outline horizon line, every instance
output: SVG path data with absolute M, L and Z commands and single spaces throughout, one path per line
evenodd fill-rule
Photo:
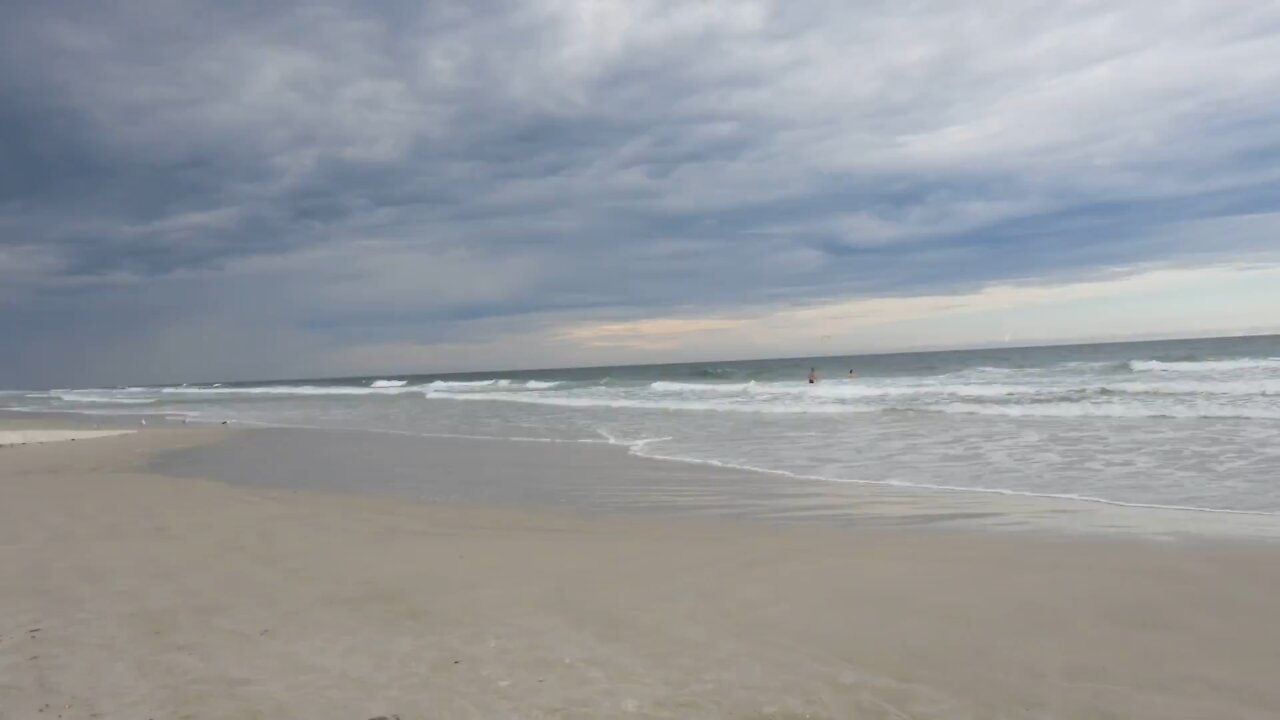
M 1280 331 L 1270 329 L 1254 333 L 1245 332 L 1236 334 L 1151 337 L 1134 340 L 1103 339 L 1097 338 L 1063 342 L 1059 341 L 1027 342 L 1015 345 L 997 343 L 954 347 L 925 347 L 888 351 L 839 354 L 706 359 L 700 360 L 642 363 L 524 368 L 498 368 L 462 371 L 408 372 L 385 372 L 351 375 L 233 380 L 190 381 L 175 383 L 147 383 L 132 385 L 116 385 L 111 387 L 172 387 L 186 385 L 206 386 L 216 384 L 284 384 L 302 382 L 328 382 L 359 379 L 393 379 L 411 377 L 456 377 L 503 373 L 526 373 L 601 370 L 634 367 L 663 367 L 723 363 L 776 362 L 799 360 L 813 361 L 840 358 L 870 358 L 900 355 L 922 355 L 958 352 L 977 352 L 995 350 L 1008 350 L 1153 344 L 1186 341 L 1228 340 L 1254 338 L 1280 337 Z M 10 391 L 44 391 L 82 388 L 6 388 Z

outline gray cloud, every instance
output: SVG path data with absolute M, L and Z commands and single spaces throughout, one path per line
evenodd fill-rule
M 1154 263 L 1207 263 L 1255 259 L 1273 250 L 1279 185 L 1280 10 L 1251 2 L 1009 3 L 629 2 L 198 3 L 155 0 L 117 8 L 57 1 L 14 8 L 0 32 L 0 321 L 9 360 L 0 359 L 0 385 L 293 374 L 356 345 L 486 342 L 500 329 L 549 327 L 569 319 L 621 319 L 843 297 L 967 291 L 990 282 L 1086 277 Z

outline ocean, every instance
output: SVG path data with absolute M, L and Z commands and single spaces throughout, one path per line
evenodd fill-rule
M 425 436 L 500 438 L 518 442 L 611 443 L 645 457 L 767 471 L 780 483 L 798 478 L 965 492 L 1050 497 L 1147 507 L 1280 516 L 1280 337 L 1259 337 L 549 370 L 7 392 L 0 394 L 0 409 L 159 416 L 206 422 L 361 430 Z M 818 383 L 805 381 L 811 367 L 817 369 Z

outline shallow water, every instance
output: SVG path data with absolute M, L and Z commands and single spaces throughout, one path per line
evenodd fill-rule
M 1247 338 L 1018 349 L 515 372 L 18 392 L 0 395 L 0 406 L 95 413 L 141 413 L 286 426 L 365 429 L 408 434 L 509 438 L 538 442 L 615 443 L 643 456 L 767 470 L 779 484 L 802 478 L 1033 496 L 1083 498 L 1101 502 L 1280 515 L 1280 337 Z M 804 382 L 810 367 L 817 367 L 819 383 Z

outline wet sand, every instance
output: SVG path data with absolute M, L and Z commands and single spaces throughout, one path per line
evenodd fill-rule
M 1280 549 L 1275 544 L 1195 540 L 1167 542 L 1011 534 L 917 527 L 789 525 L 708 517 L 665 517 L 502 507 L 466 496 L 432 502 L 176 477 L 153 469 L 210 448 L 243 434 L 207 428 L 148 428 L 131 435 L 0 449 L 0 718 L 372 718 L 602 718 L 1260 718 L 1280 716 Z M 546 459 L 519 443 L 501 443 L 414 470 L 464 485 L 502 468 L 510 475 L 546 473 Z M 563 462 L 557 472 L 599 472 Z M 279 472 L 264 458 L 260 474 Z
M 820 481 L 752 471 L 638 457 L 615 445 L 471 439 L 376 432 L 255 427 L 251 432 L 234 433 L 224 442 L 161 455 L 151 467 L 159 473 L 218 480 L 232 484 L 389 496 L 420 502 L 574 512 L 756 520 L 776 524 L 807 524 L 846 527 L 1010 532 L 1037 535 L 1068 535 L 1175 540 L 1213 538 L 1280 540 L 1280 517 L 1131 507 L 1093 502 L 975 492 L 953 492 L 849 482 Z
M 6 446 L 71 441 L 96 438 L 127 434 L 133 431 L 127 430 L 85 430 L 75 429 L 49 430 L 34 429 L 30 430 L 0 430 L 0 447 Z

